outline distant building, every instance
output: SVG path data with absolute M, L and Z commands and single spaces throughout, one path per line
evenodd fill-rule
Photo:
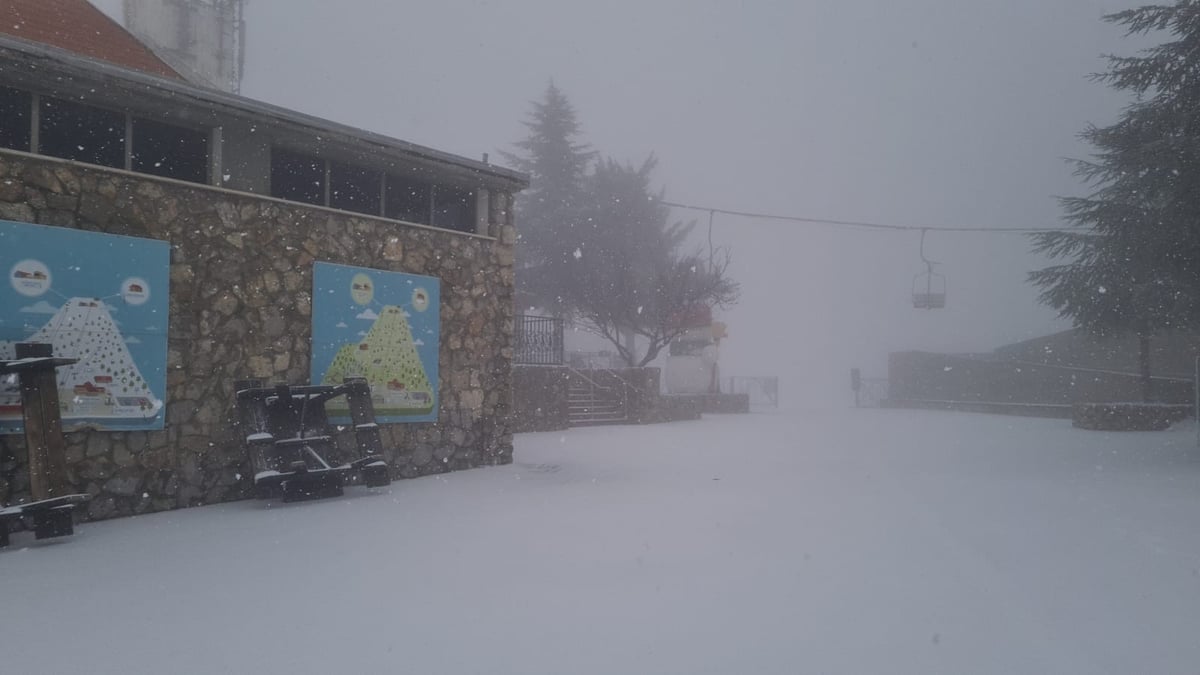
M 1128 332 L 1100 338 L 1078 328 L 1003 346 L 984 354 L 942 354 L 910 351 L 889 353 L 888 395 L 893 405 L 955 405 L 963 403 L 992 405 L 999 409 L 1014 406 L 1024 414 L 1050 414 L 1057 405 L 1060 415 L 1069 415 L 1072 403 L 1140 400 L 1144 394 L 1139 362 L 1139 338 Z M 1194 374 L 1200 347 L 1195 333 L 1168 332 L 1150 339 L 1150 366 L 1155 398 L 1163 403 L 1191 403 L 1195 395 Z
M 1081 329 L 1072 329 L 1000 347 L 994 351 L 994 359 L 1049 365 L 1135 373 L 1139 371 L 1139 338 L 1133 333 L 1120 333 L 1105 337 L 1097 337 Z M 1197 358 L 1200 354 L 1200 341 L 1194 332 L 1170 331 L 1152 337 L 1150 341 L 1150 357 L 1151 371 L 1155 376 L 1188 378 L 1193 377 Z

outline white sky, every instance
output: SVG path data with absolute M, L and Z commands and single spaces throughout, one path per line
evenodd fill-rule
M 635 162 L 654 150 L 668 199 L 723 208 L 908 224 L 1057 226 L 1060 211 L 1052 196 L 1082 192 L 1062 158 L 1087 154 L 1075 136 L 1088 123 L 1109 124 L 1125 100 L 1086 78 L 1104 67 L 1101 53 L 1129 53 L 1135 46 L 1098 17 L 1127 6 L 1114 0 L 883 0 L 598 2 L 447 0 L 438 2 L 249 0 L 247 70 L 243 94 L 470 157 L 507 147 L 524 133 L 519 122 L 552 77 L 577 107 L 588 141 L 604 153 Z M 743 283 L 743 303 L 727 314 L 731 337 L 722 347 L 725 374 L 781 374 L 825 387 L 843 388 L 851 364 L 882 375 L 887 351 L 901 349 L 980 351 L 1067 327 L 1038 302 L 1024 275 L 1040 265 L 1021 235 L 931 234 L 927 249 L 949 279 L 947 310 L 912 310 L 908 297 L 912 276 L 921 271 L 917 235 L 843 231 L 717 216 L 715 239 L 734 252 L 734 275 Z M 104 0 L 96 4 L 117 15 L 120 0 Z

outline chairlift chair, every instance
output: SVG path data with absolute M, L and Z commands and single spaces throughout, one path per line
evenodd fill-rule
M 944 275 L 934 272 L 931 265 L 927 272 L 915 275 L 912 285 L 912 298 L 914 309 L 941 309 L 945 307 L 946 297 L 946 280 Z
M 924 245 L 926 230 L 922 228 L 921 235 L 920 255 L 927 268 L 926 272 L 915 275 L 912 282 L 912 298 L 914 309 L 941 309 L 945 307 L 946 295 L 946 277 L 941 274 L 934 272 L 934 265 L 938 263 L 927 258 L 924 253 Z

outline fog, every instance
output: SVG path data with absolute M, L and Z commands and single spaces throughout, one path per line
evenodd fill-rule
M 335 3 L 249 0 L 245 95 L 474 158 L 508 147 L 525 132 L 519 122 L 552 79 L 575 104 L 587 141 L 604 154 L 636 162 L 653 150 L 661 160 L 658 176 L 670 201 L 727 209 L 914 225 L 1048 227 L 1061 225 L 1055 197 L 1083 191 L 1064 159 L 1088 154 L 1076 135 L 1088 123 L 1111 123 L 1124 101 L 1086 76 L 1103 68 L 1102 53 L 1128 53 L 1134 46 L 1099 17 L 1129 5 L 1109 0 L 908 0 L 733 2 L 511 2 L 347 0 Z M 908 349 L 980 351 L 1069 327 L 1038 302 L 1025 274 L 1042 265 L 1021 234 L 931 233 L 926 250 L 949 280 L 945 310 L 913 310 L 909 296 L 913 276 L 922 271 L 917 234 L 839 229 L 717 215 L 713 240 L 733 252 L 732 274 L 742 283 L 742 302 L 724 314 L 731 337 L 721 345 L 723 374 L 781 375 L 786 395 L 843 406 L 849 395 L 846 371 L 857 364 L 870 375 L 883 375 L 888 351 Z M 119 16 L 119 0 L 102 0 L 100 8 Z M 679 219 L 706 221 L 706 214 L 677 211 Z

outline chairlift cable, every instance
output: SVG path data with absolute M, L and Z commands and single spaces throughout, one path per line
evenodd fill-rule
M 659 201 L 663 206 L 707 212 L 711 215 L 717 213 L 755 219 L 773 220 L 844 227 L 852 227 L 882 230 L 913 231 L 1012 233 L 1063 232 L 1065 228 L 1009 227 L 983 226 L 978 227 L 960 226 L 919 226 L 860 221 L 840 220 L 731 210 L 666 201 Z

